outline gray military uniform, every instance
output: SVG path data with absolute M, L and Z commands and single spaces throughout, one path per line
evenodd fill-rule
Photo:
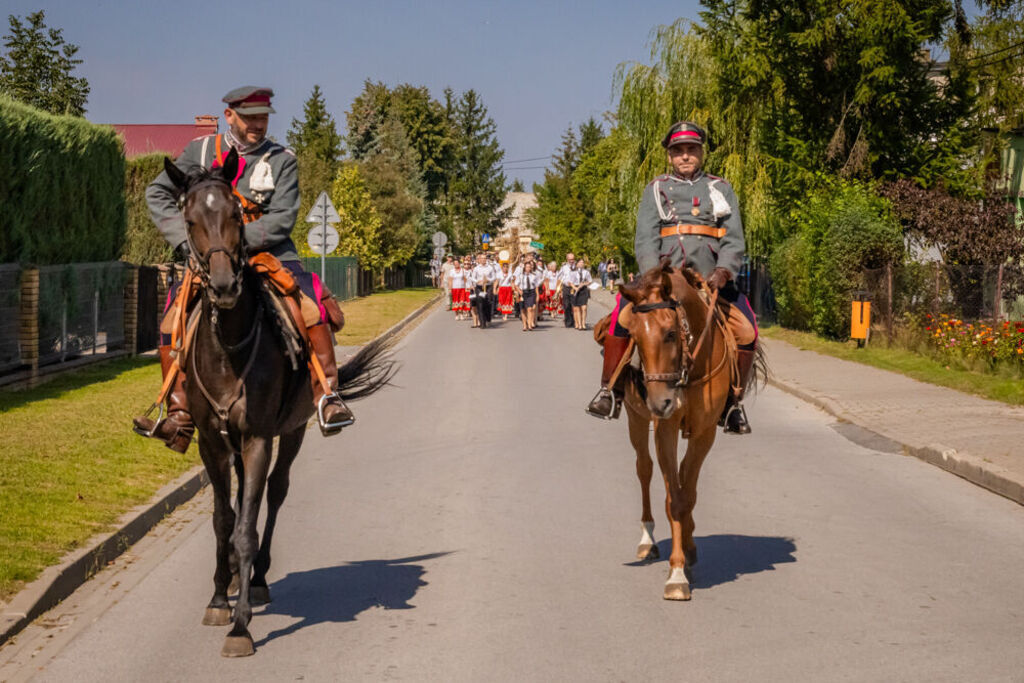
M 245 240 L 251 252 L 268 251 L 282 261 L 299 259 L 291 237 L 300 204 L 297 162 L 293 152 L 280 145 L 266 139 L 261 143 L 238 156 L 245 162 L 236 187 L 240 194 L 260 206 L 263 215 L 245 225 Z M 175 200 L 177 191 L 164 170 L 146 189 L 146 199 L 154 221 L 166 240 L 175 247 L 186 241 L 186 226 Z M 215 156 L 216 134 L 195 139 L 188 144 L 174 164 L 186 173 L 198 166 L 210 168 Z M 222 132 L 221 149 L 222 154 L 230 149 L 228 134 Z
M 728 270 L 735 279 L 743 263 L 745 251 L 745 242 L 737 198 L 731 186 L 724 180 L 701 172 L 694 180 L 688 181 L 671 174 L 659 176 L 645 188 L 638 211 L 635 240 L 635 254 L 641 273 L 655 267 L 663 256 L 669 256 L 674 267 L 685 265 L 697 271 L 707 279 L 717 266 Z M 707 226 L 726 229 L 722 238 L 700 235 L 673 235 L 661 238 L 661 229 L 679 224 Z

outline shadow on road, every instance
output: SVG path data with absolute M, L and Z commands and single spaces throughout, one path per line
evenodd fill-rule
M 741 576 L 775 569 L 776 565 L 795 562 L 796 546 L 792 539 L 783 537 L 753 536 L 722 534 L 695 538 L 700 560 L 692 570 L 691 587 L 705 589 L 736 580 Z M 671 553 L 671 537 L 657 543 L 662 561 L 666 561 Z M 635 562 L 627 566 L 639 566 L 647 563 Z
M 426 571 L 422 565 L 416 563 L 445 556 L 451 552 L 440 552 L 399 559 L 357 561 L 342 565 L 292 573 L 270 585 L 272 601 L 261 614 L 278 614 L 301 618 L 297 623 L 270 633 L 255 645 L 259 647 L 277 638 L 290 635 L 304 628 L 327 622 L 332 623 L 354 621 L 360 613 L 374 607 L 389 609 L 414 609 L 409 602 L 416 594 L 419 588 L 427 584 L 422 578 Z

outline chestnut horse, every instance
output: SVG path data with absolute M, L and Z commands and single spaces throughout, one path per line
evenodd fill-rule
M 621 309 L 618 323 L 628 330 L 638 352 L 642 370 L 627 364 L 619 380 L 626 386 L 624 403 L 628 419 L 630 441 L 636 453 L 636 470 L 641 484 L 643 532 L 636 556 L 641 560 L 657 559 L 659 552 L 652 535 L 654 527 L 649 490 L 654 468 L 649 449 L 650 426 L 653 421 L 655 450 L 666 488 L 666 511 L 672 534 L 669 576 L 664 589 L 664 599 L 690 600 L 689 568 L 697 563 L 693 516 L 699 471 L 715 440 L 719 421 L 736 377 L 735 342 L 723 323 L 729 313 L 718 305 L 716 296 L 709 306 L 700 277 L 687 269 L 673 269 L 665 259 L 661 265 L 647 272 L 633 284 L 620 286 L 621 295 L 632 304 Z M 688 443 L 681 467 L 676 455 L 681 434 Z M 600 343 L 608 323 L 604 321 L 595 328 L 595 337 Z M 764 375 L 763 358 L 757 368 Z
M 203 625 L 233 625 L 220 653 L 225 656 L 244 656 L 254 654 L 253 640 L 247 628 L 252 615 L 252 605 L 270 601 L 266 577 L 271 561 L 270 548 L 277 515 L 289 487 L 289 469 L 303 443 L 307 422 L 314 412 L 308 369 L 303 363 L 291 364 L 275 329 L 275 320 L 261 287 L 260 278 L 248 264 L 240 206 L 231 184 L 238 170 L 238 156 L 232 149 L 222 168 L 184 173 L 166 158 L 165 169 L 179 192 L 192 258 L 191 266 L 201 285 L 200 310 L 192 342 L 182 362 L 189 404 L 199 435 L 199 449 L 214 495 L 213 521 L 216 539 L 216 565 L 213 596 L 204 612 Z M 394 373 L 394 363 L 387 357 L 387 343 L 370 343 L 338 370 L 338 393 L 347 400 L 369 395 L 386 385 Z M 257 529 L 257 519 L 265 487 L 267 491 L 268 512 L 261 544 Z M 232 612 L 227 593 L 234 577 L 238 584 L 238 599 Z M 232 468 L 238 483 L 236 506 L 231 505 Z M 279 436 L 277 460 L 271 473 L 272 443 Z

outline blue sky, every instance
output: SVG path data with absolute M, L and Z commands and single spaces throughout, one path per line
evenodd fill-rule
M 221 114 L 223 93 L 241 84 L 270 85 L 276 93 L 270 133 L 281 140 L 315 83 L 319 83 L 341 130 L 347 109 L 367 78 L 393 85 L 404 82 L 428 86 L 437 99 L 448 85 L 458 92 L 474 87 L 481 94 L 496 125 L 508 161 L 551 155 L 567 125 L 600 116 L 611 107 L 612 74 L 619 62 L 648 59 L 647 41 L 653 27 L 683 17 L 697 19 L 697 0 L 628 2 L 497 2 L 454 0 L 415 3 L 384 0 L 356 3 L 315 0 L 238 2 L 71 0 L 4 0 L 2 14 L 24 15 L 44 8 L 48 26 L 63 29 L 66 41 L 79 45 L 84 62 L 76 72 L 88 78 L 91 86 L 87 118 L 101 123 L 183 123 L 202 113 Z M 507 173 L 529 184 L 542 178 L 542 169 L 511 170 L 515 167 L 543 166 L 545 160 L 510 164 Z

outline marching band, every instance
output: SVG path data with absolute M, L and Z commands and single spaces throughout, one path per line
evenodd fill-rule
M 474 328 L 487 328 L 498 315 L 505 322 L 513 315 L 520 318 L 523 331 L 534 331 L 546 312 L 552 319 L 562 318 L 567 329 L 587 330 L 587 307 L 591 291 L 600 287 L 587 264 L 569 253 L 560 269 L 554 260 L 546 265 L 534 252 L 526 252 L 510 262 L 508 252 L 503 250 L 496 260 L 491 255 L 482 252 L 473 257 L 448 255 L 440 270 L 440 285 L 448 292 L 451 309 L 457 321 L 472 318 Z

